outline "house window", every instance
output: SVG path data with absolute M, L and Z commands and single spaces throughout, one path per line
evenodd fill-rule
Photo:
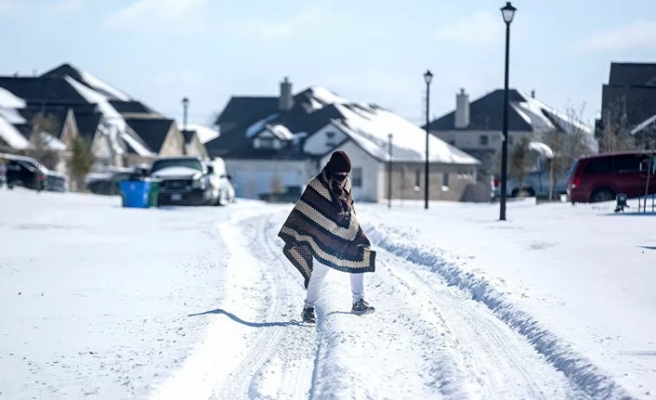
M 479 144 L 482 146 L 488 146 L 489 144 L 489 137 L 486 135 L 483 135 L 479 136 Z
M 330 132 L 326 132 L 326 146 L 329 147 L 334 147 L 335 145 L 335 136 L 336 136 L 334 131 L 328 131 Z
M 442 184 L 443 188 L 448 188 L 449 186 L 449 173 L 444 172 L 442 176 Z
M 254 145 L 256 148 L 265 149 L 272 149 L 277 148 L 276 144 L 276 140 L 273 138 L 256 138 L 254 141 Z
M 362 186 L 362 167 L 352 168 L 351 179 L 351 181 L 352 187 L 361 188 Z
M 415 172 L 415 180 L 414 187 L 415 185 L 415 190 L 418 190 L 421 186 L 421 171 L 420 169 L 416 169 Z

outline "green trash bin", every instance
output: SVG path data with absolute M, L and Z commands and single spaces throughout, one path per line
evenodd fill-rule
M 149 207 L 158 207 L 158 198 L 161 182 L 161 180 L 150 180 L 151 183 L 149 195 L 148 202 Z

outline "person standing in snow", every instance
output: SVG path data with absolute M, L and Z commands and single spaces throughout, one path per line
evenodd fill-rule
M 351 163 L 347 154 L 341 150 L 332 154 L 330 160 L 319 174 L 311 180 L 278 234 L 285 243 L 283 253 L 303 276 L 307 293 L 302 314 L 303 322 L 316 323 L 314 308 L 324 279 L 330 268 L 350 274 L 352 297 L 352 313 L 361 314 L 374 311 L 364 299 L 363 273 L 375 271 L 375 251 L 371 250 L 371 244 L 359 225 L 355 213 L 350 180 L 348 176 L 351 170 Z M 313 264 L 313 258 L 320 262 Z

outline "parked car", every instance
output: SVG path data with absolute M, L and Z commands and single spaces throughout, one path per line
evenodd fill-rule
M 572 203 L 600 202 L 614 200 L 619 193 L 626 194 L 628 198 L 634 198 L 642 195 L 656 193 L 656 178 L 654 165 L 656 164 L 656 154 L 649 152 L 624 152 L 626 153 L 603 154 L 585 157 L 578 160 L 573 168 L 573 172 L 568 183 L 568 195 Z
M 524 179 L 522 184 L 517 180 L 512 178 L 508 178 L 506 195 L 509 197 L 518 197 L 522 191 L 530 197 L 540 197 L 544 198 L 549 196 L 550 182 L 550 173 L 542 167 L 540 170 L 529 172 Z M 553 188 L 553 195 L 556 197 L 567 192 L 567 184 L 572 168 L 559 177 L 554 176 L 555 180 Z M 500 176 L 495 175 L 492 179 L 492 198 L 498 198 L 501 192 L 500 181 Z
M 224 160 L 220 158 L 216 158 L 213 160 L 207 160 L 206 162 L 212 186 L 216 189 L 217 205 L 225 205 L 235 200 L 235 191 L 232 185 L 232 176 L 227 172 Z
M 92 193 L 102 195 L 121 195 L 120 185 L 120 181 L 129 180 L 131 176 L 135 171 L 131 168 L 117 168 L 101 173 L 92 173 L 87 176 L 86 183 L 87 189 Z
M 222 181 L 217 175 L 214 165 L 199 157 L 193 156 L 183 156 L 181 157 L 169 157 L 157 159 L 153 164 L 150 173 L 151 177 L 161 180 L 160 191 L 157 202 L 162 205 L 220 205 L 222 200 L 220 196 L 230 196 L 222 193 L 221 187 Z
M 12 189 L 15 187 L 22 187 L 34 190 L 44 190 L 62 192 L 67 191 L 68 185 L 66 177 L 53 171 L 49 170 L 35 159 L 28 157 L 4 154 L 0 154 L 0 158 L 5 166 L 5 177 L 7 188 Z
M 3 160 L 1 158 L 0 161 L 0 188 L 2 188 L 6 181 L 6 166 Z
M 300 186 L 284 186 L 281 190 L 271 193 L 267 193 L 259 194 L 258 197 L 260 200 L 273 203 L 294 203 L 298 201 L 302 194 L 303 188 Z

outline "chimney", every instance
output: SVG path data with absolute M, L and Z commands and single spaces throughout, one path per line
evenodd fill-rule
M 535 98 L 535 90 L 532 90 L 531 92 L 531 96 L 534 100 Z
M 455 125 L 455 129 L 464 129 L 470 126 L 470 107 L 469 98 L 468 94 L 466 94 L 464 89 L 461 89 L 460 93 L 456 97 Z
M 286 76 L 283 82 L 281 82 L 280 86 L 279 109 L 282 111 L 287 111 L 291 110 L 293 105 L 292 90 L 292 84 Z

